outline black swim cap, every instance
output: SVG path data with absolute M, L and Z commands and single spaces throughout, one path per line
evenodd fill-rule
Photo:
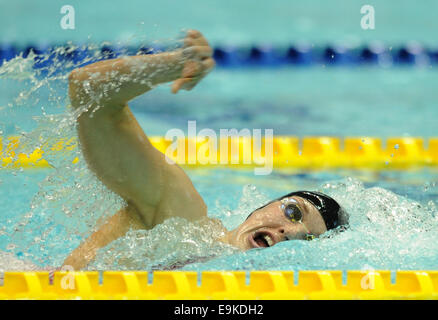
M 297 191 L 288 194 L 276 199 L 253 211 L 253 212 L 258 210 L 264 207 L 273 202 L 281 200 L 287 197 L 297 196 L 303 198 L 307 200 L 313 205 L 317 208 L 323 219 L 325 223 L 327 230 L 334 229 L 339 226 L 347 224 L 346 220 L 346 215 L 342 207 L 332 198 L 322 193 L 313 191 Z
M 340 214 L 342 209 L 340 205 L 332 198 L 324 194 L 319 192 L 309 191 L 296 191 L 298 192 L 293 192 L 282 197 L 281 199 L 286 197 L 297 196 L 303 198 L 307 200 L 317 208 L 323 219 L 325 223 L 327 230 L 336 228 L 341 225 L 340 221 Z

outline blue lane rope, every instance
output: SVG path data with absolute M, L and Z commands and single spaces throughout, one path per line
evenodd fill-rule
M 282 48 L 265 45 L 256 45 L 251 47 L 219 46 L 214 47 L 214 57 L 218 66 L 231 68 L 236 67 L 257 66 L 276 67 L 274 66 L 295 65 L 303 66 L 318 65 L 349 66 L 366 65 L 380 65 L 385 66 L 398 65 L 421 65 L 431 66 L 438 63 L 438 49 L 425 48 L 418 44 L 409 44 L 396 47 L 387 47 L 376 45 L 369 45 L 353 48 L 338 46 L 316 46 L 294 45 Z M 162 51 L 162 48 L 135 47 L 121 47 L 104 45 L 92 50 L 83 46 L 71 49 L 61 54 L 57 51 L 58 59 L 54 59 L 54 47 L 46 46 L 30 45 L 23 47 L 18 47 L 11 44 L 0 44 L 0 65 L 10 60 L 21 53 L 25 58 L 32 51 L 37 54 L 35 68 L 43 68 L 49 66 L 55 61 L 64 60 L 71 61 L 77 64 L 97 53 L 95 61 L 113 58 L 123 55 L 148 54 Z

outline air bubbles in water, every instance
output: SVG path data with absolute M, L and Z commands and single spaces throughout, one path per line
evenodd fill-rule
M 225 230 L 219 221 L 206 218 L 195 222 L 190 222 L 181 218 L 172 218 L 150 230 L 142 230 L 130 231 L 123 237 L 113 242 L 106 247 L 100 250 L 95 260 L 88 268 L 102 270 L 110 269 L 125 270 L 123 269 L 140 270 L 170 269 L 179 268 L 186 264 L 201 261 L 225 254 L 230 254 L 238 250 L 225 244 L 217 240 L 225 235 Z

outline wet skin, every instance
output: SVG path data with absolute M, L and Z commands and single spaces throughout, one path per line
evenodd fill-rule
M 247 250 L 257 248 L 269 247 L 282 241 L 291 240 L 304 240 L 308 231 L 316 237 L 327 231 L 324 220 L 318 210 L 307 200 L 297 196 L 292 197 L 296 200 L 303 215 L 302 222 L 293 222 L 285 216 L 284 211 L 280 208 L 281 202 L 276 201 L 254 212 L 250 217 L 234 230 L 229 232 L 221 241 L 228 243 L 243 250 Z
M 213 50 L 200 32 L 190 29 L 185 37 L 183 47 L 174 51 L 150 55 L 140 55 L 100 61 L 73 70 L 69 76 L 69 96 L 72 108 L 78 113 L 77 128 L 81 149 L 88 166 L 107 188 L 119 195 L 125 202 L 125 206 L 102 224 L 65 259 L 64 264 L 76 270 L 84 268 L 94 259 L 98 250 L 126 234 L 129 230 L 150 229 L 172 217 L 180 217 L 190 221 L 194 221 L 207 217 L 207 206 L 189 178 L 182 168 L 167 161 L 164 154 L 155 149 L 130 109 L 128 102 L 161 84 L 172 82 L 172 92 L 176 93 L 180 90 L 192 90 L 214 67 Z M 299 197 L 294 197 L 303 213 L 302 223 L 294 223 L 288 219 L 280 208 L 280 200 L 258 210 L 237 228 L 231 231 L 224 230 L 224 236 L 219 240 L 243 250 L 274 245 L 280 241 L 305 238 L 306 230 L 316 236 L 326 232 L 324 221 L 316 208 L 306 200 Z

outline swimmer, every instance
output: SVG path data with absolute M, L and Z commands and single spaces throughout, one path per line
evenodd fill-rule
M 128 106 L 129 101 L 163 83 L 173 82 L 171 90 L 174 94 L 181 90 L 191 90 L 214 68 L 215 62 L 212 57 L 212 49 L 202 34 L 194 30 L 188 30 L 183 47 L 174 51 L 148 55 L 141 55 L 101 61 L 73 70 L 69 76 L 69 95 L 72 107 L 81 113 L 77 120 L 77 129 L 82 151 L 89 167 L 106 186 L 125 200 L 126 205 L 111 217 L 66 258 L 64 264 L 78 270 L 87 266 L 96 256 L 98 249 L 123 236 L 130 230 L 150 229 L 171 217 L 180 217 L 192 222 L 207 217 L 207 207 L 187 175 L 178 165 L 168 163 L 164 154 L 154 148 Z M 348 224 L 347 215 L 335 200 L 322 193 L 307 191 L 294 192 L 270 202 L 252 212 L 244 222 L 234 230 L 225 232 L 223 237 L 218 240 L 243 250 L 268 247 L 287 240 L 310 240 L 321 235 L 331 229 L 336 229 Z

